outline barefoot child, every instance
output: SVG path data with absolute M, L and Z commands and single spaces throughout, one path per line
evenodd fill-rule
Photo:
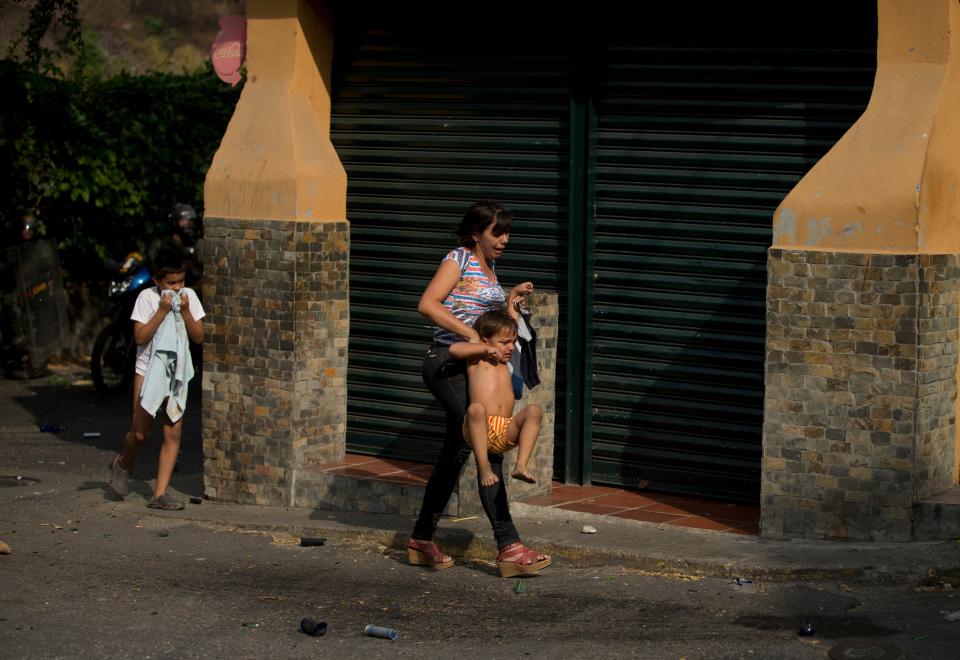
M 511 477 L 530 483 L 536 482 L 527 465 L 540 431 L 543 413 L 538 405 L 525 406 L 517 415 L 513 416 L 515 400 L 508 364 L 514 351 L 517 335 L 517 320 L 506 311 L 497 310 L 483 313 L 472 326 L 480 338 L 480 343 L 458 342 L 449 347 L 450 357 L 467 361 L 469 397 L 470 402 L 463 423 L 464 438 L 472 447 L 478 467 L 478 480 L 481 487 L 494 485 L 499 480 L 491 468 L 487 453 L 500 454 L 518 446 L 518 456 Z

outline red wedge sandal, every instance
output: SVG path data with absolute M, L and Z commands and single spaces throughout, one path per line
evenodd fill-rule
M 522 542 L 518 541 L 503 548 L 497 556 L 497 565 L 501 577 L 506 578 L 521 575 L 528 575 L 533 574 L 551 565 L 552 559 L 547 555 L 543 555 L 526 547 Z
M 410 538 L 407 545 L 408 560 L 411 565 L 422 565 L 431 567 L 437 570 L 440 570 L 452 567 L 454 563 L 453 558 L 442 553 L 436 543 L 429 541 L 422 541 Z

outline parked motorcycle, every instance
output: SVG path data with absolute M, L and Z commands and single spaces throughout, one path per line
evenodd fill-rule
M 121 393 L 127 390 L 133 378 L 136 355 L 136 344 L 133 337 L 133 322 L 130 318 L 137 298 L 142 290 L 152 285 L 150 273 L 143 256 L 138 252 L 130 252 L 117 270 L 116 277 L 111 281 L 108 292 L 108 302 L 100 316 L 110 318 L 110 323 L 100 332 L 95 341 L 91 355 L 91 376 L 97 391 L 108 395 Z

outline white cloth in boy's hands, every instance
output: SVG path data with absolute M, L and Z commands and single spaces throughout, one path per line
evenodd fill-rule
M 171 306 L 171 310 L 175 312 L 180 312 L 181 302 L 181 296 L 176 292 L 171 289 L 168 289 L 161 292 L 161 296 L 166 296 L 170 298 Z

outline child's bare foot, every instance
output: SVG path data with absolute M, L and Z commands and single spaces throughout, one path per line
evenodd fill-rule
M 495 484 L 499 481 L 498 477 L 494 474 L 492 470 L 488 469 L 486 470 L 480 470 L 479 474 L 479 478 L 481 486 L 491 486 Z
M 534 477 L 529 471 L 527 466 L 516 466 L 511 475 L 514 478 L 531 484 L 536 483 L 536 479 Z

